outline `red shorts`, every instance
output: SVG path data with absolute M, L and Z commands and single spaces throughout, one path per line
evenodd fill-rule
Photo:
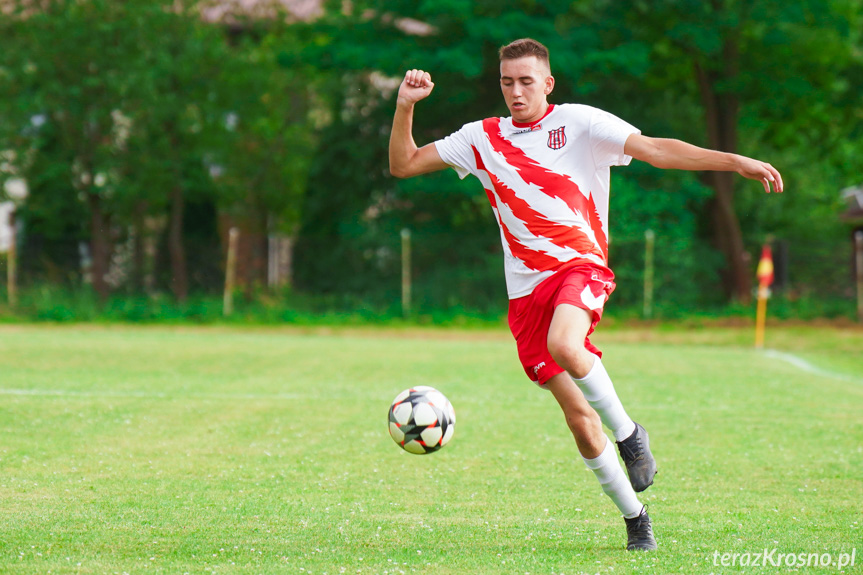
M 591 334 L 601 318 L 604 304 L 615 287 L 613 272 L 605 268 L 585 264 L 557 272 L 538 285 L 531 294 L 510 301 L 508 316 L 510 328 L 516 340 L 519 357 L 527 375 L 534 382 L 541 386 L 554 376 L 564 371 L 552 358 L 548 350 L 547 340 L 550 324 L 556 307 L 560 304 L 570 304 L 593 313 L 593 320 L 587 336 Z M 602 353 L 585 337 L 585 348 L 600 357 Z

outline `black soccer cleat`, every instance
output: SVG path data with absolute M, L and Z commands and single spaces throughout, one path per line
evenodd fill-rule
M 650 450 L 648 433 L 640 424 L 635 423 L 635 431 L 627 438 L 616 443 L 626 467 L 630 482 L 635 492 L 642 492 L 653 484 L 655 474 L 657 473 L 656 462 Z
M 642 551 L 649 551 L 657 549 L 657 544 L 652 531 L 651 521 L 648 515 L 646 508 L 642 508 L 640 515 L 631 519 L 625 518 L 627 533 L 627 551 L 631 551 L 635 550 Z

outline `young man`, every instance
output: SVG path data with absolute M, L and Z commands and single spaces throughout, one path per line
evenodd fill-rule
M 389 147 L 390 171 L 394 176 L 404 178 L 453 167 L 462 178 L 471 173 L 482 182 L 501 230 L 509 305 L 509 321 L 525 372 L 531 380 L 552 393 L 562 409 L 582 457 L 626 519 L 627 550 L 657 548 L 649 517 L 635 494 L 652 485 L 656 469 L 646 430 L 629 418 L 600 359 L 602 354 L 588 339 L 601 317 L 604 304 L 615 286 L 607 255 L 610 165 L 626 165 L 634 158 L 668 169 L 735 171 L 745 177 L 761 181 L 766 192 L 783 190 L 780 174 L 770 164 L 741 156 L 699 148 L 677 140 L 648 138 L 619 118 L 590 106 L 547 103 L 554 86 L 547 48 L 532 39 L 520 39 L 500 49 L 501 89 L 511 116 L 469 123 L 448 137 L 418 148 L 411 136 L 414 104 L 430 95 L 434 85 L 429 74 L 421 70 L 409 70 L 400 86 Z M 628 482 L 615 452 L 602 429 L 604 423 L 613 433 L 630 478 Z

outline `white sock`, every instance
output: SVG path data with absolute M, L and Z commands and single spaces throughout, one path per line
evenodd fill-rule
M 599 456 L 593 459 L 583 458 L 586 465 L 593 471 L 601 485 L 605 494 L 609 496 L 617 507 L 626 518 L 633 518 L 639 515 L 643 507 L 622 468 L 611 442 L 607 440 L 605 448 Z
M 573 380 L 581 390 L 589 404 L 599 415 L 604 425 L 612 431 L 617 442 L 629 437 L 635 430 L 635 425 L 624 409 L 617 395 L 612 382 L 599 357 L 597 355 L 593 366 L 588 374 L 583 378 Z

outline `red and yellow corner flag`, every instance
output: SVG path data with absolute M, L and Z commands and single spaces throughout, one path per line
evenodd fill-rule
M 774 268 L 771 248 L 769 244 L 765 244 L 762 248 L 762 254 L 758 264 L 756 274 L 759 284 L 757 296 L 757 304 L 756 325 L 755 344 L 756 348 L 762 348 L 764 344 L 764 336 L 766 320 L 766 306 L 767 300 L 770 294 L 769 287 L 774 282 Z
M 766 244 L 762 248 L 762 254 L 758 265 L 756 274 L 759 282 L 759 288 L 767 288 L 774 282 L 774 268 L 772 256 L 772 251 L 770 245 Z

